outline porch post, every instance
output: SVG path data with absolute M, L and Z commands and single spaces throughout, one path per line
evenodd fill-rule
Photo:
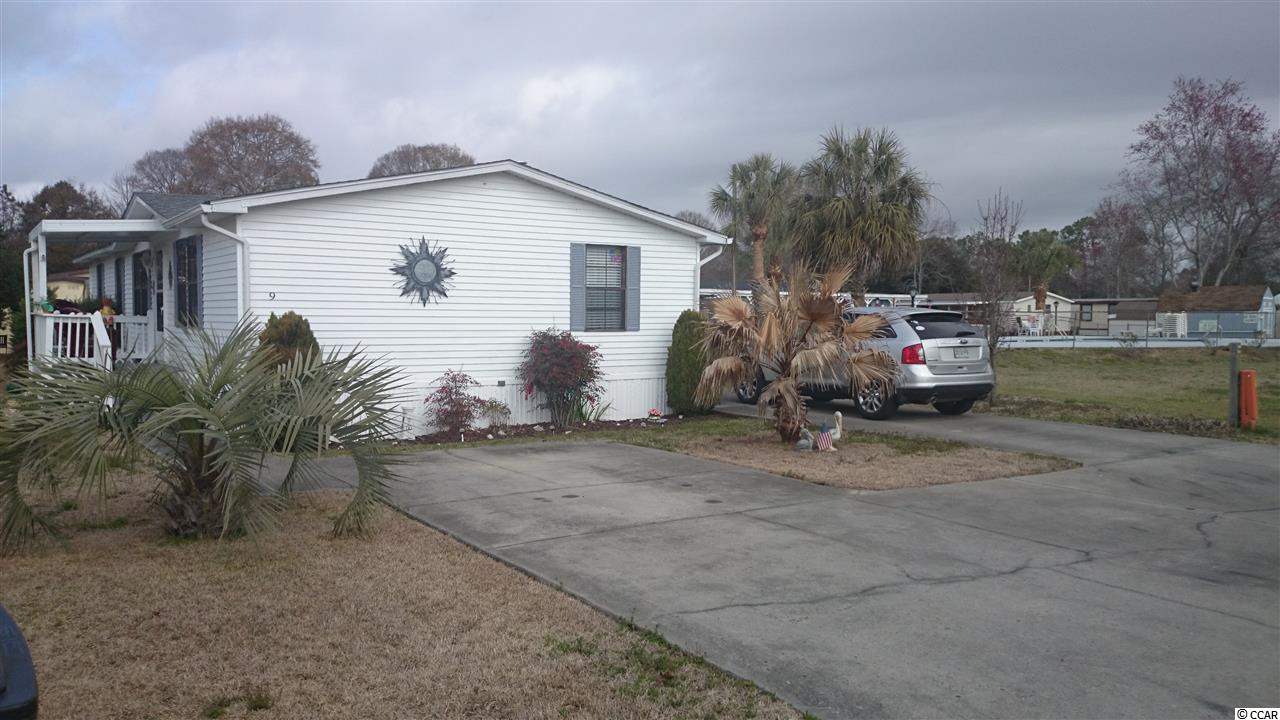
M 37 234 L 37 260 L 35 280 L 35 293 L 37 298 L 42 299 L 47 299 L 47 243 L 44 233 Z
M 32 272 L 31 261 L 36 249 L 35 243 L 29 242 L 28 247 L 23 253 L 22 259 L 23 265 L 23 278 L 22 291 L 24 303 L 25 323 L 25 340 L 28 366 L 32 361 L 34 356 L 33 333 L 34 320 L 31 309 L 31 278 Z

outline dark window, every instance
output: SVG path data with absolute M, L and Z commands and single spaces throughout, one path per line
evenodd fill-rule
M 585 331 L 625 331 L 626 279 L 626 247 L 589 245 L 585 248 L 585 264 L 586 308 Z
M 98 263 L 95 268 L 95 287 L 97 298 L 106 297 L 105 286 L 105 263 Z
M 1089 304 L 1081 306 L 1081 314 L 1080 319 L 1083 321 L 1091 321 L 1093 318 L 1093 306 Z
M 132 293 L 132 315 L 145 316 L 149 310 L 151 287 L 150 276 L 146 253 L 139 253 L 132 256 L 132 278 L 133 282 Z
M 201 237 L 179 239 L 175 244 L 175 296 L 177 308 L 177 322 L 179 326 L 198 326 L 200 322 L 200 251 Z
M 964 321 L 961 315 L 957 313 L 920 313 L 907 316 L 905 320 L 921 339 L 933 339 L 975 336 L 980 334 L 977 328 Z
M 127 310 L 124 305 L 125 301 L 125 261 L 123 257 L 114 259 L 114 285 L 112 297 L 115 302 L 117 312 L 121 314 L 127 314 Z
M 153 283 L 155 292 L 156 324 L 156 329 L 159 333 L 164 331 L 164 289 L 165 267 L 163 253 L 161 250 L 156 250 L 154 256 L 154 262 L 153 267 L 155 282 Z

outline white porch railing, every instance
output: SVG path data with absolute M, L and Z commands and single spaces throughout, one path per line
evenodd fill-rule
M 89 314 L 63 314 L 36 312 L 32 317 L 33 357 L 60 360 L 67 359 L 82 360 L 110 370 L 117 361 L 145 358 L 154 348 L 154 336 L 150 330 L 148 318 L 143 316 L 114 316 L 107 323 L 99 311 Z
M 113 317 L 113 326 L 117 335 L 115 358 L 118 360 L 146 358 L 154 348 L 155 334 L 151 331 L 149 318 L 145 316 L 121 316 Z

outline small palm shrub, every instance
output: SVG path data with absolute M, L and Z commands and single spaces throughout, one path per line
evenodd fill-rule
M 754 307 L 734 294 L 713 300 L 711 319 L 704 329 L 703 343 L 711 359 L 699 382 L 697 397 L 701 402 L 712 403 L 737 384 L 754 379 L 761 370 L 774 377 L 759 393 L 758 408 L 761 414 L 771 407 L 778 433 L 784 442 L 796 442 L 806 422 L 807 408 L 800 389 L 805 380 L 832 381 L 842 369 L 855 390 L 875 381 L 890 387 L 898 371 L 893 358 L 865 344 L 887 323 L 881 315 L 860 315 L 848 322 L 843 315 L 848 303 L 836 294 L 850 277 L 851 269 L 835 269 L 818 278 L 803 266 L 795 267 L 787 283 L 790 293 L 783 294 L 780 279 L 771 276 L 758 286 L 758 304 Z
M 696 414 L 708 412 L 713 406 L 701 402 L 695 397 L 698 383 L 707 364 L 706 353 L 701 344 L 702 334 L 705 318 L 701 313 L 693 310 L 685 310 L 678 318 L 672 333 L 672 341 L 667 355 L 666 376 L 667 401 L 674 412 L 682 414 Z
M 292 310 L 278 317 L 274 313 L 270 314 L 265 326 L 259 335 L 259 342 L 271 352 L 277 365 L 291 361 L 300 354 L 320 355 L 320 347 L 312 331 L 308 320 Z
M 25 500 L 26 490 L 49 490 L 66 483 L 93 497 L 105 497 L 110 468 L 154 467 L 157 505 L 165 512 L 167 530 L 175 536 L 210 538 L 249 534 L 270 526 L 291 492 L 299 486 L 314 485 L 324 476 L 316 462 L 321 451 L 335 443 L 351 452 L 355 470 L 353 498 L 334 523 L 335 535 L 368 533 L 375 510 L 393 477 L 392 458 L 383 449 L 398 427 L 401 381 L 396 371 L 358 352 L 301 355 L 277 367 L 274 354 L 256 341 L 262 327 L 243 319 L 225 339 L 194 329 L 188 338 L 174 337 L 170 362 L 119 363 L 112 372 L 78 361 L 37 362 L 31 372 L 19 372 L 7 412 L 0 417 L 0 549 L 23 544 L 40 530 L 57 531 L 47 518 L 37 515 Z M 273 476 L 267 472 L 267 457 L 277 452 L 285 456 L 287 470 Z
M 569 424 L 582 403 L 596 404 L 603 389 L 601 383 L 600 354 L 597 347 L 580 341 L 567 331 L 559 332 L 553 328 L 533 333 L 523 361 L 518 370 L 525 396 L 531 398 L 542 395 L 545 401 L 540 405 L 550 411 L 552 423 L 561 426 Z
M 473 426 L 477 416 L 484 407 L 485 401 L 469 393 L 468 389 L 481 385 L 469 375 L 463 372 L 450 369 L 431 383 L 437 388 L 427 397 L 426 402 L 430 419 L 437 428 L 448 431 L 452 435 L 459 435 Z

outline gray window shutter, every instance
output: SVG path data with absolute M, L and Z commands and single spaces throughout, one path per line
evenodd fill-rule
M 628 246 L 626 257 L 626 309 L 625 322 L 627 331 L 639 331 L 641 300 L 641 247 Z
M 195 249 L 197 298 L 198 296 L 196 318 L 198 322 L 198 327 L 203 327 L 205 299 L 204 290 L 203 236 L 197 236 L 194 241 Z
M 581 243 L 571 243 L 570 248 L 570 331 L 579 332 L 585 331 L 586 325 L 586 245 Z

